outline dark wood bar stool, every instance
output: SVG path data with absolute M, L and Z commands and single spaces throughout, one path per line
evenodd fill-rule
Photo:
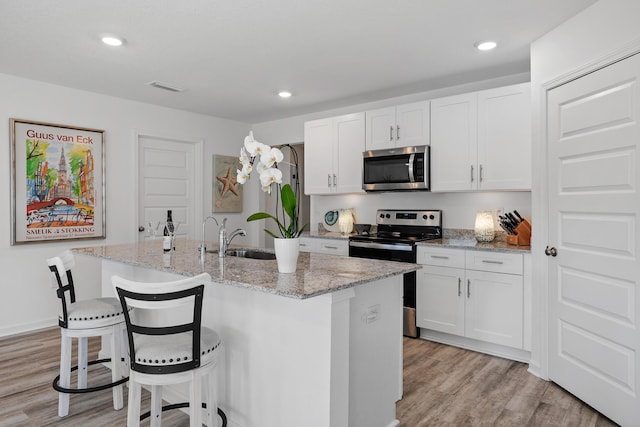
M 60 373 L 53 381 L 53 388 L 59 393 L 58 416 L 63 417 L 68 415 L 70 394 L 87 393 L 113 388 L 113 403 L 116 410 L 123 409 L 123 395 L 122 384 L 128 380 L 125 376 L 128 369 L 123 363 L 122 343 L 125 330 L 125 320 L 120 302 L 115 298 L 99 298 L 77 301 L 71 269 L 76 265 L 73 254 L 67 250 L 57 256 L 48 259 L 47 263 L 58 285 L 57 295 L 61 303 L 59 322 L 61 334 Z M 87 388 L 87 370 L 89 365 L 111 362 L 112 383 Z M 111 359 L 99 359 L 88 362 L 88 338 L 96 336 L 110 336 Z M 78 338 L 78 366 L 71 367 L 73 338 Z M 70 388 L 71 371 L 77 371 L 77 388 Z

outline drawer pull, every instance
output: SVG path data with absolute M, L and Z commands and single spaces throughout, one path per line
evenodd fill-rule
M 327 249 L 333 249 L 337 250 L 338 248 L 337 246 L 333 246 L 325 245 L 324 247 Z
M 458 278 L 458 296 L 461 296 L 461 278 Z
M 470 298 L 470 279 L 468 279 L 467 282 L 467 298 Z
M 436 259 L 440 259 L 447 260 L 450 258 L 447 256 L 432 255 L 429 257 Z
M 501 261 L 489 260 L 482 260 L 483 263 L 494 264 L 505 264 Z

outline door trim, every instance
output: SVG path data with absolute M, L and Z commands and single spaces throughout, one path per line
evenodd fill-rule
M 195 226 L 202 223 L 203 217 L 203 200 L 204 196 L 203 189 L 203 184 L 204 176 L 203 172 L 204 150 L 204 139 L 189 137 L 164 134 L 151 131 L 134 130 L 133 138 L 134 140 L 134 151 L 133 155 L 136 168 L 136 172 L 134 177 L 135 183 L 135 201 L 139 200 L 139 169 L 138 171 L 139 160 L 140 138 L 152 138 L 176 141 L 193 145 L 196 159 L 194 159 L 194 179 L 195 177 L 194 188 L 195 194 L 200 196 L 194 201 L 195 217 Z M 139 232 L 137 230 L 139 219 L 139 209 L 137 201 L 134 208 L 135 214 L 135 227 L 132 228 L 133 241 L 137 241 Z M 199 237 L 195 235 L 191 237 L 196 239 Z
M 536 232 L 531 241 L 533 283 L 539 283 L 541 286 L 533 286 L 532 293 L 533 302 L 532 315 L 532 325 L 534 329 L 531 357 L 528 371 L 542 379 L 549 380 L 549 301 L 549 286 L 548 279 L 549 269 L 548 258 L 544 253 L 544 249 L 548 243 L 548 223 L 549 219 L 548 188 L 548 133 L 547 112 L 548 93 L 553 89 L 632 56 L 640 53 L 640 38 L 637 38 L 621 47 L 613 49 L 608 53 L 568 72 L 541 83 L 538 94 L 538 105 L 533 105 L 533 114 L 532 129 L 534 133 L 533 144 L 533 170 L 543 172 L 534 174 L 532 185 L 532 220 L 535 224 Z M 534 336 L 537 329 L 538 337 Z

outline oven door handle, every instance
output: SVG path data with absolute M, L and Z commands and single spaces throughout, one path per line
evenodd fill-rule
M 371 242 L 350 241 L 349 246 L 353 247 L 357 247 L 371 249 L 378 249 L 398 251 L 409 251 L 409 252 L 413 250 L 413 245 L 411 244 L 395 243 L 397 244 L 387 244 Z

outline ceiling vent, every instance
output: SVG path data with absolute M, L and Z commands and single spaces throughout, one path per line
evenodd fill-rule
M 148 83 L 147 84 L 153 87 L 173 92 L 182 92 L 185 90 L 182 88 L 177 87 L 166 83 L 158 81 L 152 81 Z

